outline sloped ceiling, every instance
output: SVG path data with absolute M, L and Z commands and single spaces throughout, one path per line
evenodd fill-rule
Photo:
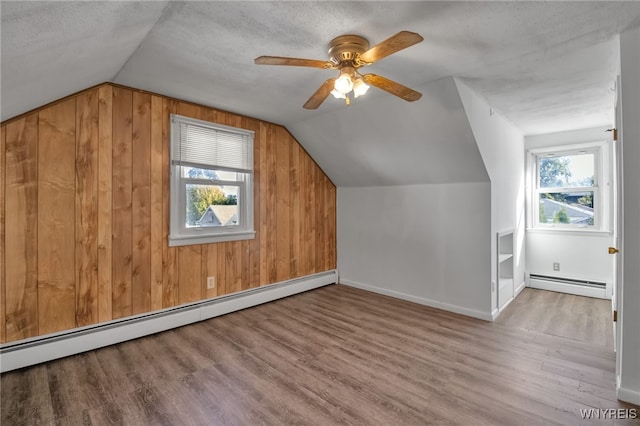
M 357 102 L 347 109 L 334 110 L 317 117 L 290 125 L 289 129 L 298 139 L 309 138 L 316 142 L 307 148 L 310 154 L 338 186 L 375 186 L 429 183 L 481 182 L 489 179 L 453 78 L 449 77 L 415 88 L 430 95 L 417 103 L 408 103 L 389 96 L 379 96 L 371 103 Z M 394 118 L 390 120 L 385 119 L 392 110 Z
M 111 81 L 251 116 L 286 125 L 339 184 L 358 185 L 374 180 L 379 184 L 423 183 L 439 180 L 425 170 L 438 170 L 443 160 L 436 155 L 455 148 L 439 146 L 459 123 L 455 114 L 435 120 L 424 116 L 436 110 L 447 111 L 447 105 L 437 106 L 441 79 L 458 76 L 528 135 L 610 123 L 614 78 L 618 71 L 618 32 L 640 24 L 640 2 L 167 2 L 1 2 L 1 19 L 1 115 L 3 120 L 100 82 Z M 303 110 L 302 105 L 324 80 L 333 76 L 334 71 L 305 68 L 258 66 L 252 60 L 259 55 L 292 56 L 326 60 L 326 44 L 335 36 L 347 33 L 363 35 L 374 44 L 401 30 L 418 31 L 425 41 L 370 66 L 368 70 L 424 92 L 423 99 L 409 104 L 373 88 L 349 108 L 331 97 L 316 111 Z M 366 158 L 343 172 L 345 162 L 335 158 L 352 158 L 356 155 Z M 467 179 L 463 170 L 448 178 L 451 182 Z M 389 141 L 390 129 L 397 129 L 397 140 Z
M 3 120 L 97 84 L 107 81 L 114 81 L 118 73 L 150 32 L 166 7 L 166 3 L 144 2 L 4 2 L 0 4 L 1 24 L 0 37 L 1 49 L 1 112 Z

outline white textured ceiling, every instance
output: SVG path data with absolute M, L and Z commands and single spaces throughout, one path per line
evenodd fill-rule
M 449 76 L 459 77 L 527 135 L 601 125 L 610 122 L 613 94 L 611 90 L 618 68 L 617 34 L 629 27 L 640 25 L 640 2 L 140 2 L 0 2 L 1 19 L 1 114 L 3 120 L 103 81 L 111 81 L 287 125 L 309 151 L 325 158 L 340 154 L 339 143 L 326 144 L 326 128 L 331 123 L 343 131 L 330 133 L 350 150 L 363 153 L 370 142 L 380 143 L 375 126 L 368 126 L 365 119 L 358 119 L 359 127 L 354 129 L 344 104 L 330 97 L 317 111 L 303 110 L 302 105 L 324 80 L 335 75 L 335 71 L 305 68 L 253 65 L 253 59 L 260 55 L 291 56 L 326 60 L 326 43 L 339 34 L 353 33 L 365 36 L 374 44 L 401 30 L 419 32 L 425 41 L 371 65 L 367 70 L 424 91 L 423 99 L 410 105 L 372 88 L 365 97 L 355 100 L 363 117 L 387 126 L 401 128 L 406 141 L 422 140 L 426 129 L 407 121 L 429 96 L 430 83 Z M 400 162 L 409 171 L 425 165 L 424 160 L 409 156 Z M 428 133 L 443 135 L 447 128 L 434 122 Z M 356 183 L 338 171 L 331 176 L 336 182 Z M 381 157 L 395 155 L 391 147 L 380 152 Z M 412 182 L 416 172 L 409 172 L 403 182 Z

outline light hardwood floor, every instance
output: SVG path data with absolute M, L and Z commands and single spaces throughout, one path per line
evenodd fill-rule
M 607 300 L 534 289 L 525 288 L 506 310 L 497 318 L 496 323 L 515 328 L 521 328 L 584 342 L 605 347 L 613 350 L 613 328 L 611 302 Z
M 575 308 L 592 316 L 586 326 L 582 315 L 567 315 L 563 318 L 577 325 L 554 326 L 556 313 L 579 306 L 581 301 L 548 292 L 526 289 L 494 324 L 343 286 L 337 284 L 192 325 L 2 375 L 1 380 L 1 420 L 3 425 L 156 424 L 181 425 L 330 424 L 387 425 L 458 424 L 463 425 L 569 425 L 590 423 L 581 420 L 580 409 L 637 408 L 616 401 L 614 387 L 614 354 L 609 343 L 607 301 L 582 300 L 589 308 Z M 615 421 L 607 420 L 595 424 L 640 424 L 638 420 Z

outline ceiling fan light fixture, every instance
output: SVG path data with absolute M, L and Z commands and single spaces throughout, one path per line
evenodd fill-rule
M 283 65 L 338 70 L 338 77 L 326 79 L 302 107 L 306 109 L 317 109 L 327 98 L 331 94 L 338 99 L 345 99 L 345 104 L 350 105 L 350 95 L 353 90 L 353 98 L 363 96 L 371 85 L 409 102 L 417 101 L 423 95 L 390 79 L 374 74 L 361 75 L 358 71 L 362 67 L 370 65 L 386 57 L 423 41 L 423 37 L 416 33 L 408 31 L 401 31 L 372 47 L 364 37 L 352 34 L 347 34 L 336 37 L 329 44 L 329 60 L 318 60 L 289 57 L 269 56 L 261 56 L 254 59 L 254 64 L 265 65 Z
M 336 99 L 345 99 L 346 97 L 346 95 L 340 92 L 335 89 L 330 92 Z
M 353 85 L 354 98 L 358 98 L 358 97 L 363 95 L 368 91 L 369 87 L 360 77 L 355 80 L 355 81 Z
M 334 89 L 344 95 L 350 92 L 353 88 L 353 82 L 350 75 L 344 72 L 342 72 L 335 82 Z

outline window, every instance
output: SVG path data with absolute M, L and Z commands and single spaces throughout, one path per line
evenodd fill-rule
M 169 246 L 249 239 L 254 238 L 253 221 L 253 194 L 252 189 L 253 167 L 253 132 L 171 114 L 171 199 Z
M 533 170 L 532 213 L 532 225 L 537 228 L 582 229 L 600 229 L 604 226 L 601 190 L 601 148 L 592 146 L 588 148 L 556 151 L 546 151 L 533 153 L 531 158 L 535 163 Z

